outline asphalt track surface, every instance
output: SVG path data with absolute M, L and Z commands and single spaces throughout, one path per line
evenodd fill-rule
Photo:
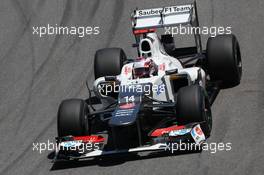
M 186 2 L 167 0 L 91 0 L 87 1 L 79 0 L 55 0 L 51 1 L 43 0 L 1 0 L 0 5 L 0 124 L 0 174 L 35 174 L 157 174 L 244 174 L 264 174 L 264 154 L 263 150 L 264 142 L 264 91 L 264 81 L 263 74 L 264 60 L 263 55 L 264 1 L 260 0 L 249 1 L 245 0 L 232 1 L 228 0 L 203 0 L 198 2 L 198 9 L 201 26 L 232 26 L 232 30 L 240 42 L 243 62 L 243 76 L 241 85 L 235 88 L 221 91 L 212 108 L 213 112 L 213 128 L 212 135 L 208 141 L 209 143 L 216 142 L 232 143 L 232 151 L 219 151 L 213 154 L 208 151 L 194 154 L 185 154 L 170 156 L 147 156 L 141 158 L 133 155 L 80 162 L 65 163 L 54 165 L 49 158 L 52 151 L 47 151 L 41 154 L 32 150 L 32 143 L 53 140 L 56 135 L 56 114 L 58 106 L 62 99 L 74 97 L 86 98 L 87 94 L 85 86 L 85 80 L 93 81 L 93 55 L 97 49 L 105 47 L 123 47 L 129 57 L 134 57 L 136 52 L 131 46 L 133 42 L 130 26 L 130 12 L 137 7 L 142 8 L 166 6 Z M 88 36 L 81 38 L 74 36 L 47 36 L 40 38 L 32 33 L 32 27 L 46 25 L 48 24 L 70 26 L 100 26 L 100 35 Z M 203 36 L 203 46 L 209 36 Z

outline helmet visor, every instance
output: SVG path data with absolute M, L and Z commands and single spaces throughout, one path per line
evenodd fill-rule
M 134 78 L 145 78 L 149 76 L 149 68 L 141 67 L 143 68 L 134 68 Z

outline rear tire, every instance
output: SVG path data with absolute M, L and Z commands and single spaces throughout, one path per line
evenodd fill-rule
M 242 64 L 239 44 L 235 36 L 233 35 L 217 35 L 219 36 L 209 38 L 207 44 L 207 61 L 209 73 L 211 80 L 216 81 L 221 81 L 221 88 L 230 88 L 238 85 L 240 82 L 242 74 Z
M 106 76 L 115 76 L 120 74 L 121 72 L 122 67 L 126 59 L 126 56 L 124 51 L 120 48 L 104 48 L 106 49 L 101 49 L 97 51 L 95 55 L 94 66 L 94 71 L 95 79 Z
M 201 126 L 202 129 L 206 137 L 209 137 L 210 135 L 211 130 L 212 126 L 212 120 L 211 109 L 210 105 L 209 100 L 204 90 L 201 86 L 197 85 L 192 85 L 190 86 L 183 87 L 178 91 L 177 100 L 177 104 L 176 108 L 177 116 L 177 120 L 179 125 L 185 125 L 191 123 L 199 122 L 204 122 Z
M 69 99 L 67 100 L 62 101 L 59 107 L 58 114 L 57 124 L 58 134 L 59 137 L 68 136 L 68 135 L 79 136 L 89 134 L 88 116 L 89 110 L 87 105 L 84 100 L 78 99 Z

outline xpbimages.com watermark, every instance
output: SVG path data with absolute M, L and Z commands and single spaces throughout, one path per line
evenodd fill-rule
M 218 153 L 216 152 L 227 151 L 231 151 L 232 149 L 232 143 L 228 142 L 229 143 L 221 143 L 223 142 L 216 143 L 214 142 L 210 143 L 204 142 L 200 144 L 195 143 L 191 143 L 181 142 L 181 141 L 177 143 L 170 143 L 166 144 L 165 150 L 171 152 L 172 154 L 179 151 L 208 151 L 213 154 Z
M 100 150 L 99 149 L 99 144 L 101 143 L 97 143 L 89 142 L 85 143 L 80 141 L 70 141 L 64 142 L 63 146 L 59 146 L 58 148 L 57 144 L 49 140 L 46 141 L 48 142 L 36 142 L 32 143 L 32 148 L 33 152 L 37 152 L 40 154 L 44 153 L 46 151 L 61 151 L 59 150 L 68 151 L 76 151 L 79 153 L 84 153 L 88 151 Z
M 141 84 L 128 85 L 124 86 L 117 84 L 101 84 L 98 86 L 98 90 L 101 95 L 107 95 L 113 93 L 120 93 L 118 92 L 127 93 L 143 93 L 144 91 L 144 94 L 149 95 L 152 93 L 160 94 L 164 92 L 165 92 L 165 85 L 166 84 L 162 83 L 158 85 L 154 84 L 153 85 L 149 84 L 139 85 Z
M 165 27 L 165 34 L 171 34 L 172 36 L 177 35 L 190 35 L 194 34 L 209 35 L 212 37 L 214 37 L 218 35 L 228 34 L 232 34 L 232 27 L 222 27 L 224 26 L 217 27 L 213 26 L 209 27 L 204 26 L 202 27 L 195 27 L 191 26 L 179 25 L 180 26 L 170 27 Z
M 37 36 L 42 37 L 52 35 L 73 35 L 77 36 L 81 38 L 90 35 L 96 35 L 100 34 L 100 28 L 97 26 L 58 26 L 57 24 L 53 25 L 48 24 L 45 26 L 33 26 L 32 29 L 32 34 Z

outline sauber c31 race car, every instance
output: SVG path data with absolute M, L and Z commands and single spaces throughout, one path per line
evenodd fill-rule
M 200 33 L 194 33 L 195 46 L 179 48 L 174 44 L 174 36 L 169 34 L 159 35 L 155 30 L 181 25 L 199 27 L 196 4 L 195 2 L 191 4 L 152 9 L 136 10 L 132 13 L 132 27 L 136 42 L 133 46 L 137 48 L 138 58 L 128 60 L 122 48 L 107 48 L 98 50 L 95 55 L 94 64 L 94 71 L 95 79 L 92 90 L 87 86 L 89 93 L 89 98 L 85 100 L 79 99 L 66 99 L 60 104 L 58 112 L 58 128 L 57 147 L 54 160 L 76 160 L 111 154 L 148 151 L 164 151 L 169 143 L 190 143 L 201 144 L 209 137 L 212 129 L 212 123 L 211 106 L 220 90 L 234 87 L 240 84 L 242 69 L 240 50 L 238 42 L 234 35 L 219 35 L 208 39 L 206 51 L 202 49 Z

